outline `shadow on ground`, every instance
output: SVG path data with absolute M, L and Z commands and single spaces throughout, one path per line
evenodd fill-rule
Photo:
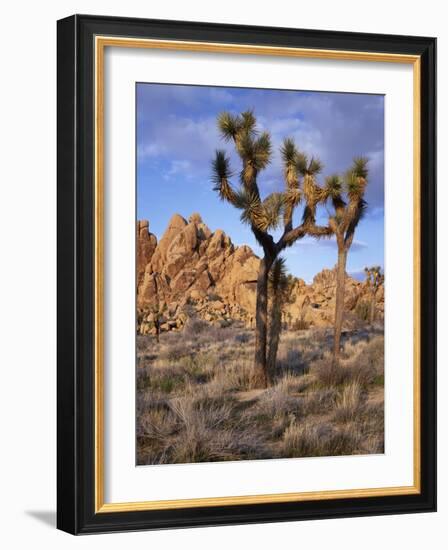
M 28 510 L 24 512 L 29 516 L 30 516 L 42 523 L 52 528 L 56 528 L 56 511 L 52 510 Z

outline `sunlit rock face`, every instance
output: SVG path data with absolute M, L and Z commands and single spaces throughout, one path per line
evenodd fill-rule
M 160 241 L 149 230 L 149 222 L 145 220 L 137 222 L 136 268 L 137 290 L 138 332 L 142 334 L 151 333 L 154 329 L 151 321 L 156 310 L 163 315 L 162 330 L 181 330 L 188 319 L 192 315 L 222 326 L 238 320 L 248 326 L 253 326 L 254 322 L 256 294 L 256 281 L 260 259 L 255 255 L 249 246 L 234 246 L 229 236 L 221 230 L 211 231 L 198 213 L 194 213 L 187 220 L 177 213 L 172 217 Z M 335 269 L 325 269 L 314 277 L 312 284 L 308 285 L 301 279 L 291 276 L 288 303 L 284 305 L 283 320 L 286 327 L 294 330 L 309 327 L 329 327 L 333 324 L 335 301 Z M 345 327 L 350 328 L 358 323 L 371 300 L 367 285 L 347 276 L 345 296 Z M 377 319 L 382 319 L 384 312 L 384 290 L 382 286 L 376 295 L 375 306 Z

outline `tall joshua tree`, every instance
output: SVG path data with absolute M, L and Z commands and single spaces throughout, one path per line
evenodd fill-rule
M 366 276 L 366 280 L 370 295 L 369 323 L 372 325 L 375 319 L 376 297 L 379 289 L 384 281 L 384 274 L 382 271 L 380 266 L 374 266 L 369 268 L 367 266 L 364 270 Z
M 278 257 L 274 263 L 269 274 L 269 293 L 271 306 L 270 309 L 270 318 L 268 336 L 267 367 L 268 377 L 272 379 L 275 372 L 277 355 L 282 325 L 282 315 L 283 307 L 288 299 L 289 280 L 286 273 L 285 261 L 283 257 Z
M 348 170 L 343 179 L 336 175 L 331 176 L 326 179 L 324 191 L 327 200 L 331 200 L 335 212 L 329 219 L 329 224 L 336 237 L 338 256 L 336 276 L 336 294 L 333 361 L 334 366 L 339 364 L 340 354 L 340 344 L 343 318 L 345 287 L 347 254 L 353 242 L 356 229 L 364 214 L 367 205 L 364 199 L 368 173 L 367 165 L 368 161 L 365 157 L 354 158 L 352 167 Z
M 303 153 L 299 152 L 292 139 L 285 139 L 281 148 L 284 177 L 284 192 L 275 192 L 262 199 L 258 183 L 259 174 L 270 164 L 272 153 L 271 139 L 268 132 L 258 132 L 256 125 L 256 119 L 252 111 L 247 111 L 235 116 L 224 111 L 218 118 L 218 127 L 223 138 L 233 143 L 241 162 L 241 170 L 239 176 L 239 185 L 235 188 L 230 181 L 232 174 L 229 158 L 223 150 L 218 150 L 212 163 L 215 188 L 221 199 L 228 202 L 241 211 L 241 221 L 249 225 L 256 239 L 264 251 L 260 263 L 257 281 L 255 326 L 255 350 L 253 374 L 253 382 L 255 386 L 266 387 L 269 382 L 269 374 L 267 366 L 267 324 L 268 302 L 268 278 L 270 270 L 281 251 L 307 234 L 317 237 L 331 236 L 332 232 L 330 227 L 317 226 L 315 220 L 316 208 L 319 203 L 325 200 L 325 192 L 316 184 L 315 175 L 321 171 L 321 163 L 313 158 L 309 160 Z M 301 225 L 293 226 L 293 215 L 296 208 L 302 200 L 306 201 Z M 276 242 L 270 232 L 283 226 L 283 231 Z

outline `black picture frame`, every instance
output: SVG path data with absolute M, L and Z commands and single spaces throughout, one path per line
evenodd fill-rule
M 436 511 L 436 123 L 436 42 L 435 38 L 202 23 L 75 15 L 59 21 L 57 25 L 58 69 L 57 83 L 58 101 L 57 113 L 58 243 L 58 290 L 57 294 L 58 336 L 57 410 L 58 422 L 57 490 L 58 496 L 57 527 L 72 534 L 217 525 L 427 512 Z M 189 508 L 95 513 L 94 423 L 95 407 L 94 374 L 94 279 L 95 261 L 94 228 L 95 217 L 94 196 L 95 131 L 94 126 L 94 39 L 97 35 L 255 45 L 417 55 L 421 60 L 421 274 L 420 303 L 421 367 L 421 490 L 419 494 Z

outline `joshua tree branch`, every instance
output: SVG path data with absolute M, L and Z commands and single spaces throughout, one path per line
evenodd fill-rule
M 347 250 L 351 247 L 354 237 L 354 231 L 349 234 L 347 234 L 344 240 L 344 245 L 346 250 Z
M 306 229 L 303 223 L 295 228 L 288 231 L 287 232 L 286 228 L 282 236 L 276 244 L 278 251 L 282 250 L 286 247 L 291 245 L 297 240 L 303 238 L 306 234 Z
M 252 225 L 251 228 L 257 240 L 261 245 L 265 253 L 269 257 L 274 258 L 276 254 L 276 248 L 275 243 L 271 235 L 266 232 L 262 231 L 256 227 Z
M 328 237 L 332 235 L 333 231 L 331 227 L 327 226 L 319 226 L 314 224 L 308 223 L 304 223 L 295 228 L 284 232 L 282 236 L 276 245 L 278 251 L 282 250 L 286 247 L 292 245 L 296 241 L 302 238 L 306 235 L 310 235 L 317 238 Z
M 333 229 L 329 226 L 320 226 L 313 224 L 308 224 L 306 227 L 306 233 L 316 238 L 329 237 L 334 234 L 333 233 Z

